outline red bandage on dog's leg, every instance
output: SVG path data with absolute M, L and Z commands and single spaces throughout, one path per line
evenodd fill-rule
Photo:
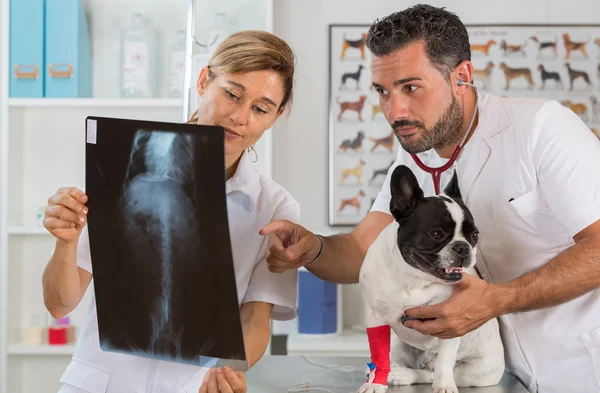
M 368 338 L 372 362 L 375 366 L 375 378 L 373 379 L 373 383 L 387 385 L 387 380 L 390 369 L 390 336 L 391 332 L 390 325 L 384 325 L 382 326 L 374 327 L 366 329 Z

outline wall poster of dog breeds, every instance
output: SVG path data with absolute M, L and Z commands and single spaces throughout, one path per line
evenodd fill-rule
M 388 171 L 396 157 L 398 143 L 392 130 L 382 113 L 377 93 L 371 86 L 370 53 L 364 42 L 370 25 L 329 25 L 329 201 L 329 224 L 333 226 L 354 226 L 368 213 L 375 198 L 382 185 Z
M 554 99 L 570 109 L 580 117 L 600 139 L 600 120 L 600 25 L 543 25 L 467 25 L 470 41 L 475 83 L 480 89 L 500 96 L 515 97 L 536 97 Z
M 228 364 L 239 370 L 247 369 L 228 225 L 225 190 L 223 130 L 219 127 L 91 117 L 87 119 L 86 168 L 86 192 L 89 196 L 88 225 L 98 320 L 100 345 L 103 350 L 194 365 Z

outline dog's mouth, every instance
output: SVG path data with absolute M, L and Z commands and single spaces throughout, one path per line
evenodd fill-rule
M 434 271 L 434 275 L 439 278 L 446 281 L 451 282 L 456 282 L 462 280 L 463 271 L 462 267 L 449 267 L 447 268 L 436 268 Z
M 431 263 L 424 255 L 419 253 L 415 253 L 413 257 L 415 261 L 419 260 L 420 262 L 416 262 L 421 266 L 417 267 L 417 268 L 442 280 L 451 283 L 459 282 L 462 278 L 463 271 L 463 267 L 457 266 L 442 268 L 437 267 L 436 264 Z M 418 266 L 413 264 L 414 267 Z

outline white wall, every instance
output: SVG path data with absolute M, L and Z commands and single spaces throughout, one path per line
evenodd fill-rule
M 352 228 L 329 228 L 328 223 L 328 155 L 327 103 L 328 75 L 328 25 L 335 23 L 372 23 L 375 19 L 407 7 L 416 2 L 405 0 L 281 0 L 275 2 L 274 32 L 287 41 L 293 48 L 297 56 L 297 83 L 292 111 L 288 118 L 280 121 L 274 129 L 273 178 L 290 192 L 300 203 L 302 211 L 302 224 L 311 230 L 323 233 L 348 231 Z M 499 1 L 455 0 L 423 1 L 438 6 L 443 6 L 459 15 L 465 24 L 486 23 L 600 23 L 600 0 L 507 0 Z M 356 286 L 344 286 L 344 321 L 347 327 L 361 322 L 360 294 Z

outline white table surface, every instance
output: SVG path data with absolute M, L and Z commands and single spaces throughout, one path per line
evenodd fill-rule
M 311 373 L 327 370 L 327 368 L 311 364 L 303 357 L 297 356 L 270 356 L 266 355 L 246 373 L 248 388 L 248 393 L 287 393 L 290 387 L 302 383 L 305 376 Z M 302 390 L 301 393 L 326 392 L 323 388 L 336 393 L 355 393 L 360 386 L 365 382 L 365 373 L 366 365 L 369 359 L 357 357 L 310 357 L 309 360 L 324 365 L 353 366 L 355 370 L 349 373 L 340 371 L 326 373 L 309 377 L 307 381 L 312 389 Z M 514 376 L 506 372 L 499 385 L 490 387 L 468 388 L 459 388 L 459 393 L 527 393 L 527 391 Z M 431 385 L 423 384 L 388 388 L 387 393 L 432 393 Z

